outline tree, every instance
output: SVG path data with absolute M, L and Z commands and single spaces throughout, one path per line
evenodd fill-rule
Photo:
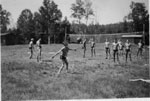
M 58 8 L 54 1 L 50 0 L 44 0 L 43 2 L 43 6 L 40 7 L 39 11 L 42 18 L 43 28 L 44 29 L 45 29 L 48 36 L 48 44 L 50 44 L 50 39 L 52 35 L 55 23 L 58 21 L 60 21 L 62 17 L 62 13 Z
M 33 15 L 31 11 L 28 9 L 24 9 L 21 13 L 18 19 L 17 24 L 18 29 L 21 31 L 22 37 L 24 37 L 24 41 L 28 41 L 27 40 L 29 41 L 31 37 L 34 37 L 33 33 L 35 32 L 33 32 L 34 28 L 33 19 Z
M 131 10 L 131 12 L 130 14 L 129 12 L 128 19 L 133 21 L 133 25 L 135 25 L 133 27 L 135 31 L 140 32 L 138 31 L 143 31 L 143 24 L 147 26 L 145 26 L 147 30 L 149 26 L 148 25 L 148 20 L 149 22 L 148 17 L 149 16 L 148 11 L 147 11 L 144 3 L 132 2 L 130 6 Z
M 84 3 L 85 14 L 86 24 L 87 25 L 89 17 L 89 16 L 94 15 L 93 11 L 91 7 L 92 6 L 92 2 L 89 0 L 85 0 Z
M 0 21 L 1 27 L 0 25 L 1 31 L 1 33 L 3 33 L 7 31 L 7 25 L 11 24 L 10 23 L 9 15 L 10 16 L 11 15 L 9 11 L 8 13 L 8 11 L 3 9 L 1 3 L 0 6 Z
M 78 19 L 78 23 L 80 24 L 82 22 L 80 22 L 84 15 L 85 15 L 84 2 L 81 0 L 76 0 L 76 3 L 73 3 L 71 7 L 71 9 L 73 12 L 71 16 L 77 19 Z

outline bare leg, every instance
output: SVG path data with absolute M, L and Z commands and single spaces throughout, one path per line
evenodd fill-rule
M 93 57 L 93 48 L 91 48 L 91 57 Z
M 94 47 L 94 54 L 96 57 L 96 52 Z
M 127 50 L 126 53 L 126 61 L 127 63 L 128 54 Z
M 116 52 L 114 50 L 113 53 L 113 57 L 115 63 L 115 56 Z
M 85 54 L 86 50 L 84 47 L 84 53 L 83 57 L 85 58 Z
M 139 49 L 138 48 L 137 56 L 138 58 L 139 53 Z
M 117 61 L 119 62 L 119 55 L 118 50 L 116 53 L 117 57 Z
M 108 57 L 108 49 L 106 49 L 106 60 Z
M 131 51 L 129 54 L 130 60 L 131 62 L 132 60 L 131 55 Z
M 59 75 L 64 67 L 64 61 L 57 74 L 58 75 Z
M 33 51 L 34 50 L 30 49 L 30 57 L 29 58 L 31 59 L 33 55 Z
M 66 66 L 66 70 L 68 73 L 68 64 L 69 66 L 67 59 L 64 59 L 63 61 Z

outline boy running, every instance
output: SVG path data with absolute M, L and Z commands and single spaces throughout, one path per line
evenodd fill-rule
M 106 55 L 106 59 L 108 58 L 108 54 L 110 59 L 110 44 L 106 38 L 105 45 L 105 49 Z
M 130 61 L 132 61 L 131 56 L 131 45 L 127 39 L 125 44 L 126 56 L 126 61 L 127 63 L 128 54 L 130 58 Z
M 62 53 L 60 56 L 61 61 L 62 59 L 62 65 L 59 70 L 57 74 L 59 75 L 62 70 L 64 67 L 64 65 L 66 65 L 66 69 L 68 73 L 68 64 L 67 57 L 69 50 L 77 51 L 75 50 L 77 49 L 71 49 L 68 47 L 68 43 L 66 42 L 63 43 L 64 47 L 62 47 L 53 57 L 52 55 L 52 59 L 57 55 L 60 53 Z
M 86 37 L 83 41 L 83 46 L 82 46 L 84 53 L 83 58 L 85 58 L 86 48 L 86 44 L 87 42 Z
M 34 39 L 32 37 L 31 40 L 29 43 L 30 56 L 29 59 L 32 59 L 34 46 L 33 47 L 33 43 Z
M 140 52 L 140 56 L 142 56 L 143 46 L 143 44 L 141 40 L 140 40 L 138 44 L 138 48 L 137 55 L 137 58 Z
M 113 44 L 112 42 L 113 55 L 114 62 L 115 62 L 115 58 L 117 54 L 117 61 L 119 62 L 118 50 L 119 44 L 118 45 L 117 40 L 114 40 Z
M 40 40 L 37 40 L 36 44 L 38 52 L 37 57 L 37 62 L 41 61 L 41 53 L 42 49 L 41 42 L 41 38 L 38 39 Z
M 93 39 L 90 40 L 91 46 L 91 56 L 92 58 L 94 54 L 96 57 L 95 47 L 95 43 Z

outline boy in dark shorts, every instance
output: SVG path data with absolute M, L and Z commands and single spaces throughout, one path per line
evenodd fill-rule
M 29 46 L 30 54 L 29 59 L 32 59 L 34 46 L 33 43 L 34 39 L 32 37 L 30 43 L 29 41 Z
M 127 63 L 128 54 L 130 58 L 130 61 L 132 61 L 131 56 L 131 43 L 128 42 L 130 41 L 126 40 L 125 46 L 126 54 L 126 61 Z
M 95 43 L 93 39 L 90 40 L 91 46 L 91 57 L 93 57 L 93 55 L 96 56 L 95 47 Z
M 38 39 L 40 40 L 37 40 L 36 44 L 38 53 L 37 54 L 37 62 L 41 61 L 41 53 L 42 49 L 41 42 L 41 38 Z
M 138 44 L 138 48 L 137 55 L 137 58 L 140 52 L 140 56 L 142 56 L 143 46 L 144 46 L 142 42 L 142 40 L 140 40 Z
M 106 55 L 106 59 L 108 58 L 108 54 L 110 59 L 110 44 L 106 38 L 105 45 L 105 49 Z
M 62 65 L 59 70 L 57 74 L 59 75 L 62 70 L 64 67 L 64 65 L 66 65 L 66 69 L 68 73 L 68 64 L 67 57 L 69 50 L 77 51 L 75 50 L 77 49 L 70 49 L 68 46 L 68 42 L 65 42 L 63 43 L 64 47 L 62 47 L 53 57 L 52 55 L 52 59 L 57 55 L 60 53 L 62 53 L 60 56 L 61 61 L 62 59 Z
M 115 58 L 117 54 L 117 61 L 119 62 L 118 50 L 119 44 L 118 45 L 117 40 L 114 40 L 113 44 L 112 42 L 113 55 L 114 62 L 115 62 Z

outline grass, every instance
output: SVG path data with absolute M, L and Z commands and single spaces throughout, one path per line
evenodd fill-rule
M 129 79 L 133 79 L 140 78 L 149 79 L 149 66 L 144 64 L 148 64 L 149 59 L 148 55 L 148 48 L 144 53 L 143 59 L 135 59 L 135 52 L 133 52 L 132 57 L 133 57 L 133 61 L 126 64 L 124 59 L 122 57 L 120 64 L 115 64 L 112 59 L 107 61 L 105 58 L 105 53 L 102 44 L 98 44 L 96 49 L 97 53 L 97 56 L 92 58 L 90 56 L 90 52 L 88 49 L 86 58 L 82 58 L 83 54 L 81 48 L 76 52 L 71 51 L 68 55 L 69 64 L 69 68 L 70 72 L 68 73 L 65 72 L 65 68 L 61 73 L 60 76 L 56 78 L 55 74 L 56 74 L 61 64 L 61 62 L 58 55 L 53 62 L 41 63 L 36 63 L 36 54 L 34 55 L 34 59 L 30 60 L 28 52 L 28 45 L 4 46 L 1 47 L 2 50 L 1 59 L 2 57 L 1 64 L 2 101 L 13 100 L 38 100 L 61 99 L 94 99 L 125 98 L 137 98 L 150 97 L 150 91 L 149 84 L 144 82 L 139 81 L 135 82 L 130 82 Z M 61 45 L 43 45 L 43 52 L 42 59 L 49 59 L 52 54 L 47 54 L 50 52 L 55 52 L 63 46 Z M 77 48 L 79 45 L 73 44 L 69 46 L 72 48 Z M 137 50 L 135 47 L 133 51 Z

